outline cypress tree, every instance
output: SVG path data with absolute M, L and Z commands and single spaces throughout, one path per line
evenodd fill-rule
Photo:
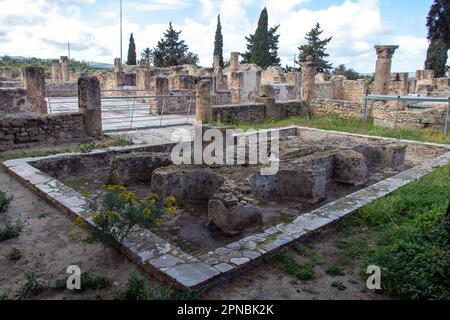
M 130 38 L 129 42 L 128 55 L 127 61 L 127 65 L 135 65 L 137 64 L 136 55 L 136 47 L 133 35 L 133 33 L 132 32 Z
M 269 33 L 268 28 L 268 15 L 267 10 L 268 9 L 264 8 L 261 13 L 258 23 L 258 26 L 253 37 L 252 52 L 250 59 L 250 63 L 254 63 L 264 69 L 271 65 L 270 52 Z
M 219 64 L 221 68 L 224 68 L 223 48 L 223 41 L 222 28 L 220 18 L 220 13 L 218 16 L 217 28 L 216 29 L 214 45 L 214 56 L 219 56 Z
M 425 64 L 425 70 L 434 70 L 435 77 L 446 77 L 446 63 L 448 59 L 448 48 L 444 40 L 438 38 L 431 41 L 430 45 L 427 52 L 427 58 Z
M 318 22 L 315 27 L 309 32 L 307 34 L 305 38 L 308 44 L 302 45 L 298 48 L 300 52 L 299 55 L 299 62 L 306 62 L 308 56 L 312 56 L 317 65 L 318 65 L 317 70 L 318 73 L 328 73 L 332 68 L 332 64 L 325 59 L 330 56 L 326 52 L 326 47 L 332 39 L 332 37 L 321 40 L 319 36 L 323 33 Z

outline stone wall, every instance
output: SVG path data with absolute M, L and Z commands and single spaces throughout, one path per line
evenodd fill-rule
M 13 80 L 15 77 L 15 73 L 13 69 L 8 67 L 0 67 L 0 81 L 6 81 Z
M 294 100 L 299 99 L 299 94 L 297 88 L 291 85 L 284 83 L 280 84 L 261 85 L 259 94 L 263 97 L 270 97 L 275 98 L 276 101 L 290 101 Z
M 47 81 L 46 84 L 46 91 L 47 97 L 73 97 L 77 96 L 78 92 L 77 81 L 59 82 L 61 81 Z
M 245 122 L 260 121 L 266 119 L 268 116 L 268 112 L 266 104 L 262 103 L 254 103 L 250 104 L 228 105 L 216 106 L 212 106 L 213 120 L 218 120 L 231 123 L 238 122 Z M 298 101 L 287 101 L 285 102 L 278 102 L 273 106 L 277 111 L 278 114 L 277 118 L 283 118 L 292 116 L 305 115 L 310 112 L 305 103 Z
M 323 82 L 315 83 L 314 90 L 314 98 L 317 99 L 329 99 L 333 98 L 333 83 L 328 81 L 327 82 Z
M 17 148 L 23 146 L 27 146 L 44 143 L 54 144 L 64 142 L 69 142 L 83 138 L 87 138 L 87 134 L 84 122 L 84 114 L 80 112 L 76 113 L 57 114 L 47 115 L 22 115 L 4 116 L 0 118 L 0 152 Z
M 32 107 L 27 98 L 27 93 L 25 89 L 21 88 L 0 88 L 0 112 L 3 114 L 9 114 L 20 113 L 35 112 L 34 108 Z
M 364 114 L 364 104 L 360 102 L 328 99 L 314 99 L 311 103 L 311 112 L 314 114 L 336 114 L 342 117 L 353 117 L 362 118 Z

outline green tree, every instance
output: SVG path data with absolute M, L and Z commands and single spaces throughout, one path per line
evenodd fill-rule
M 164 33 L 163 39 L 160 39 L 157 45 L 153 50 L 154 65 L 157 67 L 166 67 L 175 66 L 181 64 L 185 58 L 187 53 L 189 49 L 183 40 L 180 40 L 181 31 L 176 31 L 173 27 L 171 21 L 168 28 Z
M 308 56 L 312 56 L 314 61 L 318 64 L 317 73 L 328 73 L 332 68 L 332 64 L 325 59 L 330 56 L 326 51 L 326 47 L 332 39 L 332 37 L 323 39 L 323 41 L 320 37 L 323 32 L 318 22 L 315 27 L 309 32 L 307 34 L 305 38 L 308 44 L 302 45 L 298 48 L 300 52 L 299 55 L 299 62 L 306 62 Z
M 192 52 L 188 52 L 185 57 L 187 64 L 191 64 L 196 65 L 198 64 L 200 60 L 197 54 L 196 54 Z
M 130 38 L 129 42 L 128 55 L 127 61 L 127 65 L 135 65 L 137 64 L 136 53 L 136 47 L 133 35 L 133 33 L 132 32 Z
M 347 68 L 343 63 L 336 68 L 334 69 L 333 74 L 336 75 L 341 75 L 346 77 L 347 79 L 352 80 L 356 80 L 361 78 L 361 75 L 353 69 L 352 68 L 348 69 Z
M 427 18 L 428 38 L 429 41 L 432 41 L 438 38 L 442 38 L 443 42 L 444 40 L 448 48 L 450 48 L 450 0 L 435 0 L 431 7 Z
M 427 56 L 425 64 L 425 70 L 434 70 L 435 74 L 435 77 L 446 77 L 446 63 L 448 59 L 448 48 L 445 42 L 442 38 L 437 38 L 432 40 L 430 44 L 427 52 Z
M 221 68 L 224 68 L 223 48 L 223 41 L 222 28 L 221 24 L 220 15 L 218 15 L 218 19 L 216 31 L 215 35 L 214 48 L 214 56 L 219 56 L 219 64 Z
M 270 63 L 271 66 L 281 66 L 281 61 L 278 55 L 279 43 L 279 39 L 280 35 L 277 32 L 280 25 L 273 27 L 268 30 L 270 50 L 269 49 Z M 251 57 L 253 52 L 254 40 L 254 35 L 250 34 L 247 38 L 246 36 L 247 45 L 246 43 L 247 51 L 242 55 L 242 63 L 251 63 Z
M 264 69 L 271 65 L 270 52 L 270 47 L 268 27 L 268 15 L 267 10 L 268 9 L 264 8 L 261 13 L 259 19 L 257 28 L 253 36 L 252 49 L 250 57 L 250 63 L 254 63 Z
M 149 47 L 145 48 L 141 54 L 141 58 L 146 59 L 151 59 L 152 55 L 152 51 Z
M 435 70 L 435 77 L 444 77 L 446 74 L 448 55 L 448 51 L 450 47 L 450 0 L 435 0 L 431 7 L 427 18 L 428 38 L 430 42 L 425 63 L 425 69 L 430 70 Z

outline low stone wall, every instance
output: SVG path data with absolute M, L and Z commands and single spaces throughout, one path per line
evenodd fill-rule
M 286 83 L 280 84 L 261 85 L 260 90 L 260 97 L 270 97 L 275 98 L 276 102 L 290 101 L 295 100 L 299 98 L 299 93 L 298 89 L 294 86 L 290 85 Z
M 86 138 L 87 136 L 84 119 L 84 114 L 80 112 L 75 113 L 58 114 L 46 115 L 25 115 L 7 116 L 0 118 L 0 150 L 1 152 L 32 144 L 45 143 L 57 143 L 73 141 L 75 139 Z
M 444 131 L 445 122 L 446 118 L 447 106 L 442 105 L 418 111 L 401 110 L 397 112 L 391 105 L 380 102 L 376 102 L 373 109 L 374 124 L 380 126 L 393 128 L 398 127 L 398 128 L 421 129 L 427 129 L 440 131 Z
M 46 92 L 48 97 L 73 97 L 77 96 L 78 92 L 77 81 L 63 82 L 51 81 L 47 81 L 46 84 Z
M 260 121 L 270 117 L 266 104 L 262 103 L 255 103 L 251 104 L 229 105 L 213 106 L 212 110 L 213 116 L 213 120 L 219 120 L 225 122 L 245 122 Z M 279 118 L 302 115 L 307 115 L 309 111 L 305 103 L 298 101 L 288 101 L 284 102 L 276 102 L 271 113 L 273 113 L 275 109 L 278 116 L 272 115 L 273 116 Z
M 326 82 L 316 83 L 314 87 L 314 98 L 319 99 L 329 99 L 333 98 L 333 83 L 328 81 Z
M 359 102 L 338 100 L 330 99 L 314 99 L 311 103 L 311 110 L 313 114 L 337 114 L 342 117 L 355 117 L 359 118 L 363 117 L 364 113 L 364 104 Z

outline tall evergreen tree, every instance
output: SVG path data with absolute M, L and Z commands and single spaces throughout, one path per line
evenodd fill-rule
M 427 58 L 425 64 L 425 70 L 434 70 L 435 77 L 446 77 L 446 65 L 448 58 L 448 48 L 444 40 L 437 38 L 432 40 L 429 46 L 427 53 Z
M 280 66 L 281 61 L 278 55 L 279 43 L 279 39 L 280 35 L 277 32 L 280 25 L 273 27 L 268 30 L 269 51 L 269 55 L 270 61 L 269 66 Z M 246 43 L 247 50 L 242 56 L 242 63 L 252 63 L 251 58 L 253 54 L 254 50 L 255 36 L 254 34 L 250 34 L 247 38 L 246 36 L 247 45 Z
M 145 48 L 141 54 L 141 58 L 146 59 L 151 59 L 152 55 L 152 51 L 149 47 Z
M 133 33 L 132 32 L 130 38 L 129 42 L 128 55 L 127 61 L 127 65 L 135 65 L 137 64 L 136 53 L 136 47 L 133 35 Z
M 447 48 L 450 48 L 450 0 L 435 0 L 431 7 L 427 18 L 428 38 L 431 41 L 438 38 L 442 38 L 446 42 Z
M 299 62 L 305 62 L 308 56 L 312 56 L 314 61 L 318 64 L 317 71 L 319 73 L 328 73 L 332 68 L 332 64 L 325 59 L 330 56 L 326 52 L 326 47 L 332 39 L 332 37 L 323 39 L 323 40 L 319 38 L 323 32 L 318 22 L 315 27 L 309 32 L 307 34 L 305 38 L 308 44 L 302 45 L 298 48 L 300 52 L 299 55 Z
M 183 40 L 180 40 L 181 31 L 175 31 L 172 25 L 171 21 L 168 28 L 164 33 L 163 39 L 160 39 L 157 45 L 153 50 L 154 65 L 157 67 L 167 67 L 174 66 L 178 65 L 183 62 L 189 49 Z
M 425 63 L 425 69 L 430 70 L 435 70 L 435 77 L 444 77 L 446 74 L 446 65 L 448 58 L 448 51 L 450 47 L 450 0 L 435 0 L 431 7 L 427 18 L 428 38 L 430 42 Z
M 220 15 L 218 15 L 218 19 L 216 31 L 215 35 L 214 50 L 214 56 L 219 56 L 219 64 L 221 68 L 224 68 L 223 48 L 223 41 L 222 28 L 221 24 Z
M 250 63 L 254 63 L 264 69 L 270 66 L 270 48 L 268 26 L 268 15 L 267 10 L 268 9 L 264 8 L 261 13 L 259 18 L 258 25 L 253 38 L 253 43 L 252 52 L 250 58 Z

